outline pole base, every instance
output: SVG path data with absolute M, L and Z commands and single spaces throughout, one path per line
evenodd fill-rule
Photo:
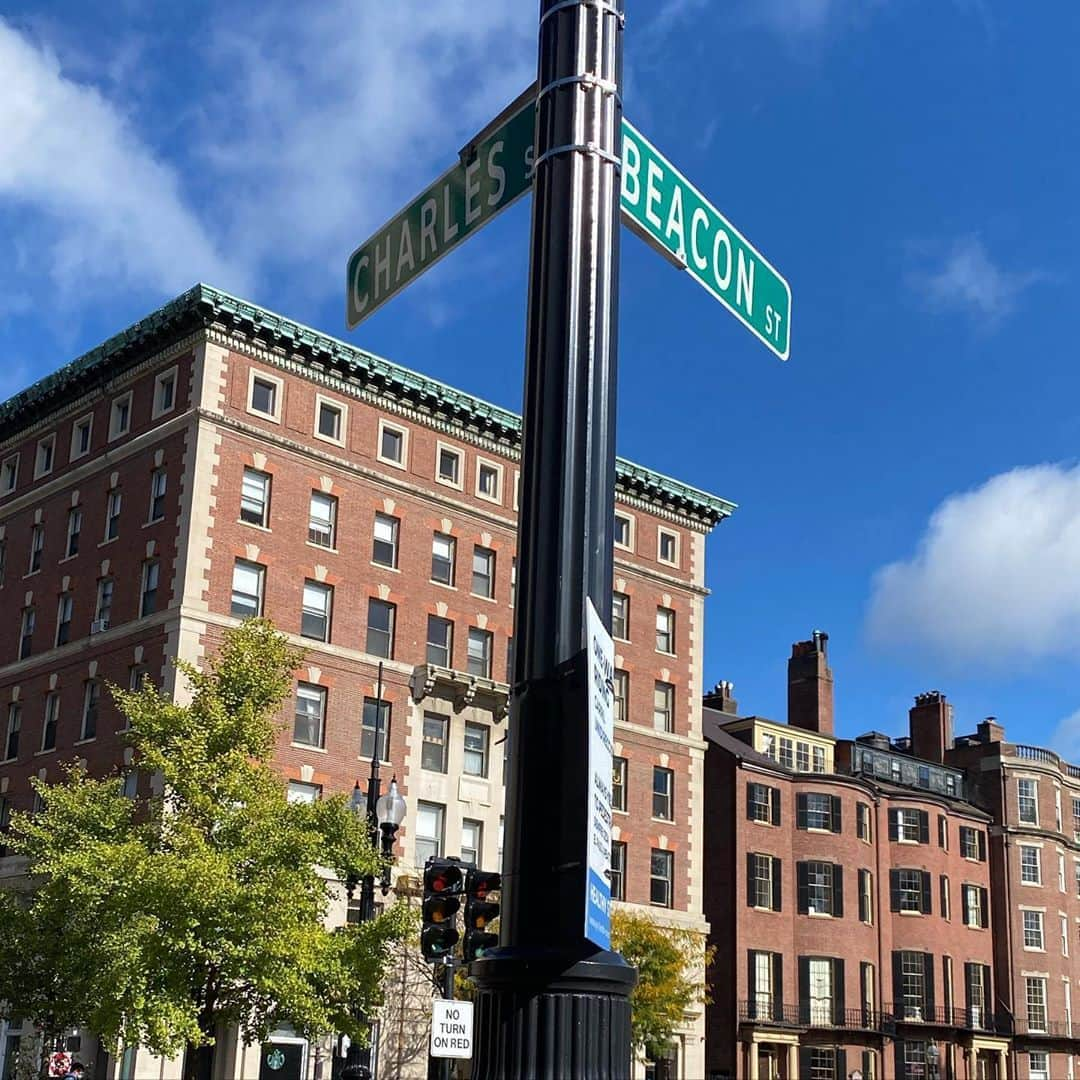
M 598 952 L 586 957 L 561 951 L 508 947 L 472 963 L 469 970 L 476 986 L 476 1036 L 472 1080 L 628 1080 L 631 1074 L 630 993 L 636 982 L 636 971 L 614 952 Z

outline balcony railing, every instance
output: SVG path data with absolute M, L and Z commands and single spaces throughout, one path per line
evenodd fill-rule
M 1041 1036 L 1052 1038 L 1073 1037 L 1074 1032 L 1080 1037 L 1080 1029 L 1069 1023 L 1064 1021 L 1018 1016 L 1013 1021 L 1013 1033 L 1018 1035 L 1035 1036 Z
M 760 999 L 756 1001 L 743 1001 L 739 1003 L 739 1018 L 741 1022 L 776 1026 L 810 1028 L 833 1028 L 880 1031 L 884 1029 L 886 1018 L 881 1014 L 872 1010 L 860 1008 L 850 1008 L 840 1009 L 823 1004 L 804 1002 L 797 1004 L 771 1002 Z
M 1067 1035 L 1065 1023 L 1049 1022 L 1033 1027 L 1018 1019 L 1015 1023 L 1007 1015 L 994 1015 L 979 1009 L 916 1006 L 900 1003 L 888 1004 L 880 1011 L 863 1008 L 830 1008 L 827 1004 L 817 1002 L 781 1003 L 760 999 L 739 1002 L 739 1022 L 773 1026 L 808 1028 L 835 1028 L 893 1033 L 899 1025 L 915 1025 L 945 1027 L 988 1032 L 1059 1036 Z
M 1080 778 L 1080 767 L 1066 762 L 1056 753 L 1046 748 L 1023 744 L 1006 744 L 1003 751 L 1023 760 L 1033 761 L 1048 764 L 1054 766 L 1073 778 Z
M 925 1005 L 914 1005 L 906 1003 L 892 1003 L 885 1006 L 885 1013 L 893 1024 L 918 1024 L 953 1027 L 977 1031 L 999 1032 L 1008 1025 L 1008 1017 L 998 1017 L 982 1009 L 953 1008 L 937 1005 L 932 1007 Z

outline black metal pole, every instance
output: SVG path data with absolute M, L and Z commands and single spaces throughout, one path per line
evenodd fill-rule
M 588 599 L 610 626 L 613 553 L 620 153 L 623 0 L 540 0 L 534 193 L 525 380 L 522 482 L 518 553 L 519 589 L 515 617 L 515 682 L 511 711 L 511 773 L 508 784 L 500 949 L 469 967 L 478 989 L 474 1080 L 513 1078 L 623 1080 L 630 1075 L 630 994 L 636 975 L 617 954 L 596 949 L 584 936 L 587 801 L 589 797 L 585 612 Z

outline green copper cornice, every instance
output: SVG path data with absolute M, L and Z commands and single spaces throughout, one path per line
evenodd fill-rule
M 199 329 L 220 328 L 236 339 L 250 341 L 310 368 L 344 380 L 373 393 L 514 449 L 520 447 L 521 419 L 516 414 L 251 303 L 200 283 L 93 349 L 0 404 L 0 441 L 5 441 L 71 398 L 95 389 L 151 352 Z M 618 491 L 711 526 L 734 511 L 736 504 L 620 458 L 616 465 L 616 484 Z

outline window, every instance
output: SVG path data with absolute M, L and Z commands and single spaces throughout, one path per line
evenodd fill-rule
M 138 769 L 132 768 L 123 773 L 123 786 L 122 791 L 123 797 L 133 800 L 137 797 L 138 789 Z
M 336 546 L 336 536 L 337 498 L 319 491 L 312 490 L 309 507 L 308 541 L 317 546 L 333 550 Z
M 438 451 L 437 468 L 437 481 L 457 488 L 461 488 L 461 468 L 462 456 L 460 452 L 445 446 L 440 446 Z
M 653 725 L 656 731 L 674 732 L 674 686 L 669 683 L 658 681 L 654 685 Z
M 873 911 L 873 875 L 868 869 L 859 869 L 858 874 L 858 888 L 859 920 L 866 924 L 872 924 L 874 920 Z
M 660 528 L 658 534 L 658 560 L 669 565 L 678 565 L 678 538 L 676 534 Z
M 142 690 L 145 681 L 150 681 L 149 672 L 147 666 L 140 664 L 134 664 L 129 669 L 129 691 L 136 692 Z
M 71 592 L 62 592 L 59 597 L 58 608 L 56 638 L 55 645 L 60 646 L 66 644 L 70 638 L 70 627 L 72 615 L 73 601 Z
M 278 418 L 279 395 L 280 385 L 277 379 L 252 374 L 250 388 L 250 399 L 249 410 L 274 419 Z
M 869 805 L 861 802 L 856 804 L 856 815 L 857 835 L 859 839 L 868 843 L 872 842 L 870 807 Z
M 1042 977 L 1025 977 L 1028 1032 L 1045 1032 L 1047 1028 L 1046 987 L 1046 979 Z
M 812 771 L 815 773 L 826 773 L 826 759 L 825 748 L 817 745 L 812 745 Z
M 781 1006 L 783 958 L 782 954 L 755 950 L 750 950 L 748 954 L 749 998 L 750 1014 L 753 1019 L 765 1020 L 782 1019 L 782 1011 L 776 1007 Z
M 41 749 L 45 751 L 54 749 L 56 745 L 56 738 L 59 715 L 60 699 L 59 693 L 53 692 L 46 697 L 43 723 Z
M 155 382 L 155 387 L 153 413 L 154 418 L 172 410 L 175 404 L 177 371 L 175 367 L 158 375 Z
M 367 619 L 366 650 L 371 655 L 389 659 L 393 657 L 396 608 L 394 604 L 374 598 L 369 598 Z
M 114 439 L 127 434 L 130 429 L 132 395 L 130 391 L 126 394 L 113 400 L 111 408 L 110 421 L 110 439 Z
M 987 1003 L 990 981 L 988 967 L 980 964 L 968 962 L 965 966 L 965 994 L 967 1003 L 968 1017 L 970 1026 L 974 1028 L 980 1028 L 984 1027 L 987 1011 Z
M 1028 1051 L 1029 1080 L 1049 1080 L 1049 1051 Z M 1071 1065 L 1073 1055 L 1069 1054 L 1068 1060 Z
M 796 823 L 798 829 L 817 829 L 837 833 L 841 832 L 842 825 L 841 816 L 841 797 L 818 792 L 797 793 L 796 799 L 797 819 Z
M 1065 855 L 1059 851 L 1058 856 L 1058 879 L 1059 891 L 1063 893 L 1066 891 Z
M 613 756 L 612 809 L 625 812 L 627 808 L 627 773 L 628 763 L 625 757 Z
M 656 651 L 672 655 L 675 651 L 675 612 L 669 608 L 658 607 L 656 615 Z
M 501 502 L 501 485 L 502 467 L 479 460 L 477 467 L 476 496 L 494 502 Z
M 796 863 L 798 898 L 798 912 L 805 914 L 824 914 L 840 917 L 843 913 L 842 867 L 830 863 L 818 861 L 809 861 Z
M 250 468 L 244 468 L 241 491 L 240 520 L 247 523 L 262 527 L 269 527 L 269 508 L 271 489 L 271 474 Z
M 453 625 L 450 620 L 429 614 L 428 620 L 426 660 L 428 664 L 448 668 L 452 667 L 452 647 Z
M 43 477 L 50 473 L 53 469 L 55 453 L 55 433 L 39 440 L 37 447 L 37 452 L 35 464 L 35 478 Z
M 447 773 L 448 725 L 448 718 L 437 713 L 425 712 L 423 718 L 421 767 L 425 769 L 441 773 Z
M 361 758 L 370 759 L 375 756 L 377 747 L 379 760 L 387 761 L 391 719 L 391 702 L 368 697 L 364 697 L 360 754 Z
M 988 891 L 982 886 L 964 884 L 962 888 L 962 899 L 964 911 L 964 924 L 969 927 L 976 928 L 986 928 L 988 924 Z
M 100 683 L 96 680 L 91 680 L 86 683 L 84 694 L 81 740 L 89 740 L 95 738 L 97 726 L 100 695 Z
M 612 599 L 612 637 L 619 640 L 629 640 L 629 596 L 623 593 L 614 592 Z
M 1072 802 L 1073 830 L 1075 841 L 1080 841 L 1080 799 L 1073 797 Z
M 889 809 L 890 840 L 901 842 L 916 843 L 929 843 L 929 814 L 925 811 L 914 809 Z
M 748 906 L 759 909 L 781 911 L 781 860 L 769 854 L 748 853 L 747 881 L 748 893 L 747 898 Z
M 25 659 L 31 655 L 33 634 L 36 626 L 36 610 L 32 607 L 23 608 L 21 623 L 20 634 L 19 659 Z
M 286 795 L 288 803 L 313 804 L 321 798 L 321 785 L 290 780 L 287 785 Z
M 663 767 L 653 766 L 653 776 L 652 817 L 669 821 L 674 820 L 673 795 L 673 771 Z
M 416 820 L 416 864 L 422 867 L 428 859 L 440 857 L 443 849 L 444 807 L 439 804 L 418 802 Z
M 398 553 L 399 519 L 386 515 L 376 513 L 374 521 L 374 531 L 372 561 L 377 564 L 393 568 L 397 567 Z
M 44 525 L 35 525 L 32 530 L 28 573 L 37 573 L 41 568 L 42 558 L 45 535 L 45 529 Z
M 941 917 L 947 921 L 951 921 L 951 898 L 949 877 L 945 874 L 941 874 L 939 880 L 939 898 Z
M 4 494 L 14 491 L 17 485 L 18 473 L 19 455 L 15 454 L 5 459 L 0 467 L 0 488 Z
M 621 513 L 614 513 L 614 542 L 616 546 L 629 550 L 633 549 L 633 522 L 631 518 Z
M 831 1025 L 834 1020 L 833 1009 L 834 987 L 834 961 L 828 958 L 810 958 L 800 963 L 805 963 L 807 975 L 806 996 L 809 1011 L 808 1022 L 812 1025 Z
M 75 556 L 79 550 L 82 519 L 82 511 L 78 508 L 73 508 L 68 513 L 67 536 L 65 552 L 65 557 L 69 558 Z
M 8 710 L 4 760 L 15 760 L 18 756 L 19 739 L 21 728 L 21 705 L 13 703 L 9 705 Z
M 667 851 L 652 848 L 650 862 L 650 904 L 669 908 L 673 906 L 673 852 Z
M 774 825 L 780 825 L 780 790 L 758 783 L 750 782 L 747 786 L 747 819 Z
M 938 815 L 937 821 L 938 823 L 938 843 L 942 850 L 949 851 L 949 831 L 947 818 L 943 815 Z
M 837 1050 L 830 1047 L 810 1047 L 807 1051 L 809 1062 L 808 1080 L 839 1080 L 839 1074 L 837 1070 Z M 830 1019 L 825 1023 L 832 1023 Z
M 317 401 L 316 412 L 316 434 L 321 438 L 340 444 L 344 443 L 344 409 L 337 404 L 319 397 Z
M 463 819 L 462 824 L 461 851 L 461 859 L 465 862 L 479 866 L 482 855 L 482 836 L 483 826 L 481 821 L 469 819 Z
M 615 669 L 613 683 L 613 719 L 615 723 L 628 723 L 628 710 L 629 676 L 625 670 Z
M 324 731 L 327 696 L 326 688 L 301 681 L 297 686 L 292 743 L 304 746 L 322 748 L 324 744 Z
M 794 770 L 794 744 L 792 739 L 785 737 L 781 737 L 779 741 L 780 748 L 779 753 L 779 762 L 783 767 Z
M 111 620 L 111 610 L 114 592 L 114 581 L 110 578 L 99 579 L 96 611 L 95 615 L 99 631 L 107 629 Z
M 493 636 L 491 632 L 470 626 L 468 633 L 467 646 L 467 662 L 466 669 L 469 674 L 487 678 L 491 678 L 492 642 Z
M 72 430 L 71 449 L 69 459 L 74 461 L 90 452 L 92 437 L 92 424 L 93 418 L 92 414 L 81 418 L 74 423 Z
M 114 539 L 118 536 L 120 515 L 122 503 L 122 495 L 119 489 L 112 489 L 107 496 L 105 541 Z
M 474 546 L 473 553 L 472 578 L 472 594 L 481 597 L 494 598 L 496 553 L 492 550 L 478 546 Z
M 142 583 L 140 609 L 140 616 L 145 617 L 155 612 L 157 608 L 157 597 L 160 569 L 160 564 L 158 560 L 148 560 L 143 565 Z
M 1069 928 L 1068 917 L 1063 914 L 1059 916 L 1060 922 L 1061 944 L 1062 955 L 1067 958 L 1069 955 Z
M 986 856 L 985 843 L 985 832 L 966 826 L 960 826 L 959 830 L 960 852 L 963 858 L 981 861 L 985 861 Z
M 894 972 L 894 979 L 900 992 L 900 1014 L 903 1019 L 914 1020 L 921 1020 L 933 994 L 927 994 L 928 985 L 932 985 L 932 955 L 910 950 L 904 950 L 893 954 Z
M 155 469 L 151 476 L 151 486 L 149 516 L 149 521 L 153 522 L 163 520 L 165 516 L 165 499 L 167 487 L 167 473 L 165 469 Z
M 1022 913 L 1024 948 L 1030 950 L 1045 951 L 1043 912 L 1039 911 L 1024 910 Z
M 613 841 L 611 847 L 610 891 L 612 900 L 625 900 L 626 855 L 627 847 L 626 842 Z
M 1021 877 L 1021 884 L 1041 885 L 1041 853 L 1039 848 L 1029 845 L 1019 845 Z
M 301 636 L 324 642 L 330 639 L 330 625 L 333 589 L 330 585 L 310 580 L 305 580 L 302 597 Z
M 488 773 L 489 741 L 490 730 L 488 725 L 466 722 L 464 736 L 463 772 L 467 775 L 482 777 L 487 777 Z
M 236 617 L 243 618 L 259 616 L 262 612 L 264 587 L 265 567 L 255 563 L 237 559 L 234 564 L 230 613 Z
M 1017 783 L 1018 789 L 1018 811 L 1020 823 L 1038 825 L 1037 786 L 1037 781 L 1032 779 L 1018 779 Z
M 405 430 L 388 425 L 384 422 L 380 422 L 379 443 L 379 459 L 385 462 L 397 465 L 404 465 L 406 438 Z
M 892 911 L 931 914 L 931 902 L 930 891 L 931 885 L 929 872 L 917 869 L 892 869 L 890 873 L 891 907 Z
M 432 558 L 431 579 L 436 582 L 450 587 L 454 586 L 456 541 L 453 537 L 447 534 L 437 532 L 433 534 L 432 547 Z
M 796 770 L 800 772 L 809 772 L 810 767 L 809 762 L 809 745 L 799 740 L 796 744 Z

